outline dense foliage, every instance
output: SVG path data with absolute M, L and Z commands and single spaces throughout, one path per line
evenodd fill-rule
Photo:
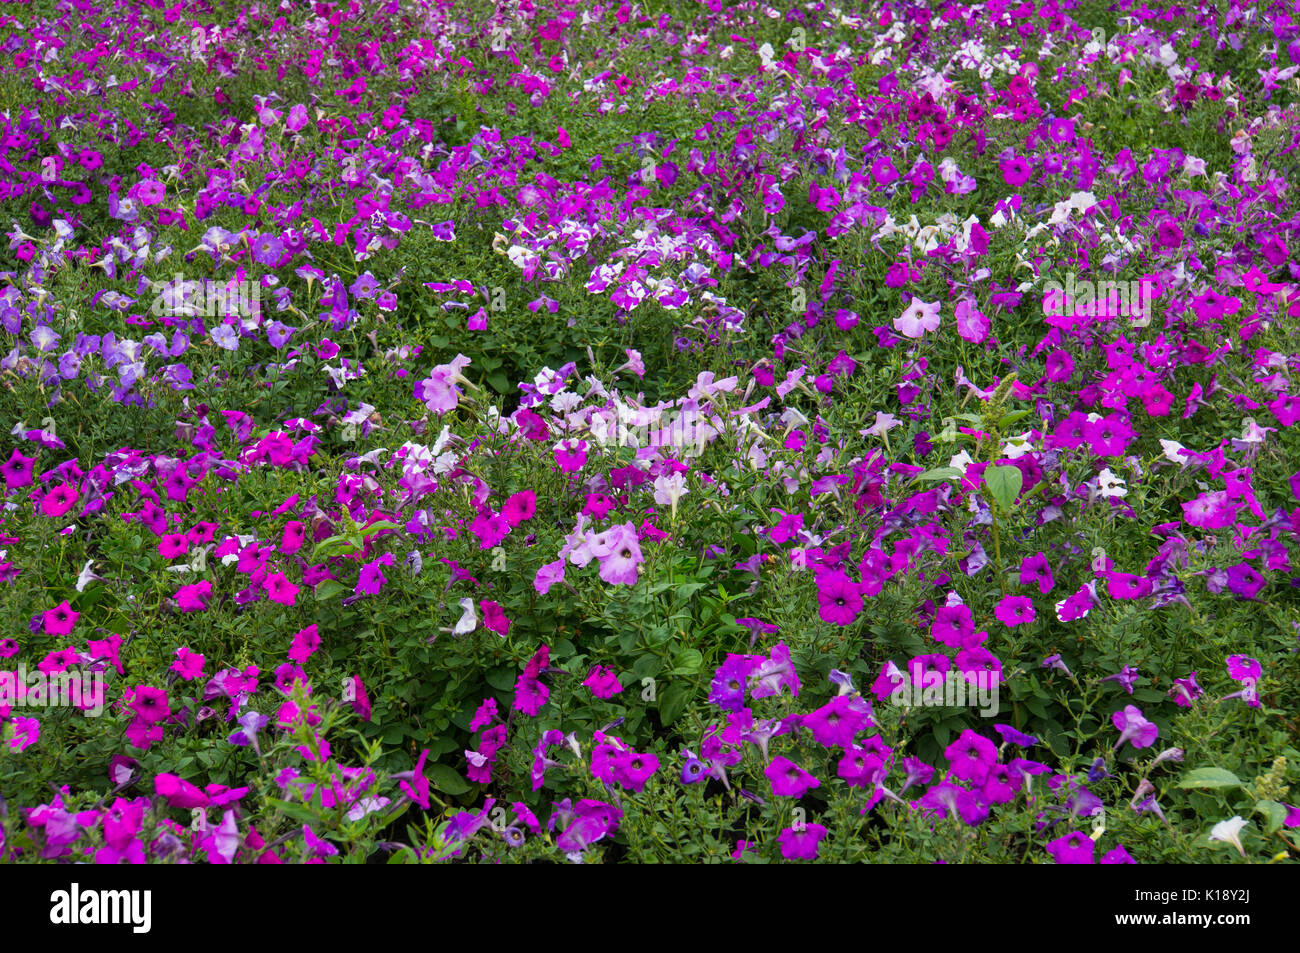
M 811 3 L 480 1 L 39 0 L 0 8 L 0 419 L 5 499 L 0 554 L 0 854 L 8 862 L 847 861 L 898 862 L 1270 862 L 1298 855 L 1300 535 L 1300 213 L 1296 207 L 1300 13 L 1284 2 Z

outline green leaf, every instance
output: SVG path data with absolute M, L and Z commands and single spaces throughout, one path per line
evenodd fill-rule
M 1001 511 L 1008 512 L 1019 495 L 1023 482 L 1023 476 L 1019 468 L 1012 466 L 995 466 L 987 469 L 984 475 L 984 481 L 990 495 Z
M 1265 835 L 1270 835 L 1281 829 L 1289 812 L 1286 806 L 1278 802 L 1270 800 L 1261 800 L 1256 803 L 1254 812 L 1264 814 L 1268 819 Z
M 681 683 L 673 683 L 658 695 L 658 708 L 661 724 L 666 727 L 674 723 L 684 710 L 689 694 L 687 686 Z
M 687 648 L 679 652 L 675 660 L 675 667 L 669 674 L 676 675 L 693 675 L 698 673 L 703 666 L 704 658 L 698 650 L 691 648 Z
M 425 773 L 433 787 L 451 796 L 457 796 L 468 792 L 471 788 L 470 784 L 456 771 L 449 766 L 438 763 L 430 765 L 426 764 Z
M 316 814 L 302 806 L 285 801 L 274 799 L 268 799 L 269 803 L 275 808 L 288 817 L 306 824 L 319 824 L 319 818 Z
M 961 471 L 955 467 L 947 466 L 929 469 L 915 478 L 920 481 L 937 481 L 957 478 L 961 476 Z
M 314 592 L 316 601 L 325 601 L 346 591 L 346 587 L 334 579 L 325 579 L 316 585 Z
M 1243 784 L 1236 775 L 1224 769 L 1213 767 L 1205 767 L 1190 771 L 1180 782 L 1178 788 L 1206 788 L 1217 789 L 1238 787 Z
M 349 541 L 346 537 L 339 535 L 334 535 L 323 540 L 314 547 L 312 562 L 318 563 L 329 557 L 340 555 L 351 554 L 361 547 Z
M 1028 415 L 1030 411 L 1026 409 L 1020 409 L 1011 412 L 1003 416 L 998 422 L 999 429 L 1003 429 Z

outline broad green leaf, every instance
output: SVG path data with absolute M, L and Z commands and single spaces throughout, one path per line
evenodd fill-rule
M 920 481 L 937 481 L 957 478 L 961 476 L 961 471 L 955 467 L 945 466 L 931 469 L 917 476 L 916 479 Z
M 658 695 L 658 708 L 661 723 L 666 727 L 674 723 L 684 710 L 689 694 L 687 686 L 681 683 L 673 683 Z
M 325 579 L 316 585 L 314 592 L 316 601 L 325 601 L 343 593 L 347 591 L 346 587 L 334 579 Z
M 1256 803 L 1255 812 L 1264 814 L 1268 819 L 1265 835 L 1270 835 L 1281 829 L 1289 812 L 1286 806 L 1278 802 L 1270 800 L 1261 800 Z
M 1002 512 L 1010 511 L 1023 486 L 1023 475 L 1016 466 L 995 466 L 987 469 L 984 475 L 984 481 L 990 495 Z
M 470 784 L 456 771 L 449 766 L 439 763 L 427 764 L 424 772 L 433 787 L 451 796 L 457 796 L 468 792 L 471 788 Z
M 698 673 L 703 665 L 703 656 L 697 649 L 687 648 L 679 652 L 675 660 L 675 667 L 670 674 L 677 675 L 693 675 Z
M 1206 788 L 1217 789 L 1238 787 L 1243 784 L 1236 775 L 1224 769 L 1215 767 L 1205 767 L 1192 770 L 1180 781 L 1178 788 Z

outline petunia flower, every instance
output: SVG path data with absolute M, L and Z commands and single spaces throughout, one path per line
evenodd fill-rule
M 764 773 L 771 784 L 773 793 L 779 796 L 801 797 L 807 790 L 821 786 L 819 780 L 811 774 L 784 756 L 777 756 L 768 766 Z
M 1057 864 L 1090 864 L 1094 863 L 1095 842 L 1083 833 L 1073 832 L 1048 843 L 1046 848 Z
M 1150 747 L 1158 737 L 1158 726 L 1144 717 L 1142 713 L 1136 706 L 1128 705 L 1123 710 L 1113 713 L 1112 722 L 1121 733 L 1119 738 L 1113 747 L 1117 749 L 1127 741 L 1131 742 L 1134 748 L 1140 749 Z
M 1230 819 L 1218 822 L 1213 828 L 1209 836 L 1210 841 L 1224 842 L 1232 844 L 1236 848 L 1243 859 L 1247 856 L 1240 838 L 1240 832 L 1246 827 L 1247 823 L 1241 816 L 1235 816 Z
M 69 602 L 66 600 L 59 605 L 43 614 L 43 624 L 46 634 L 54 636 L 65 636 L 70 634 L 80 616 L 78 612 L 72 610 Z
M 893 325 L 903 336 L 913 339 L 921 339 L 927 332 L 936 330 L 940 323 L 940 302 L 923 302 L 913 296 L 911 302 L 902 314 L 893 319 Z
M 778 838 L 783 858 L 789 860 L 813 860 L 817 858 L 820 843 L 828 833 L 826 826 L 814 823 L 806 823 L 793 828 L 784 828 Z

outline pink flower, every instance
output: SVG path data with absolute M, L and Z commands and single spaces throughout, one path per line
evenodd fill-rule
M 174 533 L 164 535 L 159 542 L 157 551 L 166 559 L 174 559 L 183 555 L 189 550 L 189 540 L 185 534 Z
M 355 712 L 366 722 L 371 721 L 371 704 L 360 676 L 350 676 L 352 687 L 352 696 L 351 703 Z
M 69 603 L 66 599 L 64 602 L 43 614 L 43 622 L 45 631 L 48 635 L 63 636 L 70 634 L 81 614 L 72 610 Z
M 635 585 L 638 576 L 637 568 L 644 560 L 639 545 L 635 528 L 631 523 L 617 524 L 604 533 L 598 534 L 599 543 L 592 542 L 591 551 L 600 561 L 599 575 L 606 583 L 615 584 Z
M 10 490 L 17 489 L 31 485 L 33 481 L 33 465 L 36 458 L 24 456 L 19 450 L 15 449 L 8 460 L 0 465 L 0 474 L 5 479 L 6 488 Z
M 457 383 L 468 383 L 461 373 L 463 369 L 471 364 L 471 360 L 463 355 L 458 355 L 451 363 L 434 367 L 429 378 L 419 381 L 415 388 L 415 399 L 423 401 L 430 410 L 441 415 L 457 408 L 462 392 Z
M 623 690 L 623 686 L 619 683 L 612 669 L 606 666 L 597 665 L 593 667 L 585 681 L 581 684 L 589 688 L 596 698 L 607 699 L 617 694 Z
M 280 552 L 285 555 L 291 555 L 299 551 L 304 543 L 306 534 L 304 523 L 300 521 L 295 520 L 287 522 L 283 530 Z
M 165 720 L 172 714 L 166 691 L 148 686 L 140 686 L 130 691 L 130 700 L 128 707 L 135 713 L 138 720 L 149 725 L 156 724 Z
M 1186 522 L 1193 526 L 1204 529 L 1220 529 L 1234 525 L 1237 520 L 1237 505 L 1232 503 L 1225 490 L 1201 493 L 1196 499 L 1181 504 Z
M 1112 722 L 1121 733 L 1113 748 L 1117 749 L 1126 741 L 1131 742 L 1134 748 L 1142 749 L 1151 746 L 1158 737 L 1158 728 L 1154 723 L 1147 720 L 1136 706 L 1128 705 L 1121 711 L 1115 712 L 1112 716 Z
M 827 833 L 827 828 L 820 824 L 809 823 L 796 827 L 783 829 L 778 838 L 783 858 L 790 860 L 798 859 L 807 860 L 816 860 L 820 843 Z
M 193 784 L 173 774 L 161 773 L 155 776 L 155 792 L 166 799 L 173 808 L 190 809 L 196 807 L 206 807 L 210 802 L 209 797 Z
M 47 492 L 41 500 L 40 509 L 43 514 L 48 517 L 59 517 L 65 514 L 79 499 L 79 493 L 71 484 L 63 483 Z
M 956 304 L 955 311 L 956 323 L 959 336 L 964 340 L 977 344 L 982 343 L 988 336 L 990 328 L 990 321 L 976 306 L 970 299 L 963 299 Z
M 818 787 L 820 783 L 818 779 L 784 756 L 776 756 L 764 772 L 772 786 L 773 795 L 800 798 L 807 790 Z
M 355 591 L 357 595 L 368 594 L 373 595 L 378 593 L 386 583 L 387 579 L 382 572 L 381 566 L 392 566 L 396 560 L 392 553 L 385 553 L 376 559 L 364 565 L 360 571 Z
M 1009 627 L 1030 623 L 1035 620 L 1035 613 L 1032 600 L 1026 597 L 1007 595 L 998 604 L 994 610 L 995 617 Z
M 212 584 L 205 578 L 191 585 L 183 586 L 176 590 L 176 602 L 182 612 L 198 612 L 208 607 L 208 600 L 212 594 Z
M 13 727 L 13 735 L 9 742 L 10 747 L 20 752 L 24 751 L 38 740 L 40 735 L 40 724 L 37 719 L 24 717 L 13 717 L 10 723 Z
M 841 626 L 851 625 L 862 611 L 863 602 L 859 586 L 841 571 L 835 570 L 819 574 L 816 578 L 818 593 L 819 615 L 822 620 Z
M 1047 844 L 1047 850 L 1057 864 L 1094 864 L 1095 841 L 1080 832 L 1074 832 L 1056 839 Z
M 177 661 L 172 664 L 171 671 L 177 672 L 182 680 L 188 681 L 202 676 L 205 663 L 205 656 L 191 651 L 186 647 L 181 647 L 176 650 Z
M 525 490 L 516 493 L 507 499 L 501 510 L 501 514 L 513 529 L 531 518 L 536 512 L 537 505 L 535 492 L 531 490 Z
M 489 600 L 480 600 L 480 607 L 483 615 L 482 622 L 484 627 L 504 637 L 508 634 L 511 622 L 506 616 L 501 606 L 496 602 Z
M 569 439 L 557 443 L 553 449 L 554 458 L 563 472 L 571 473 L 581 469 L 586 464 L 588 444 L 585 440 Z
M 311 624 L 298 632 L 294 637 L 288 655 L 288 659 L 303 664 L 321 647 L 321 638 L 318 633 L 318 628 L 316 624 Z
M 475 517 L 471 524 L 470 531 L 480 539 L 480 549 L 491 549 L 500 543 L 510 531 L 512 527 L 508 519 L 502 514 L 493 514 L 490 509 L 485 509 Z
M 940 323 L 940 305 L 938 301 L 929 303 L 923 302 L 913 296 L 911 302 L 903 313 L 892 321 L 896 330 L 907 338 L 920 339 L 928 332 L 936 330 Z
M 1012 156 L 1000 162 L 1000 168 L 1006 184 L 1014 188 L 1020 187 L 1028 182 L 1032 173 L 1032 166 L 1026 158 L 1013 154 Z
M 296 601 L 296 597 L 299 591 L 299 587 L 295 585 L 282 573 L 278 573 L 263 580 L 263 587 L 268 593 L 270 600 L 286 606 L 293 606 Z
M 546 595 L 554 584 L 563 580 L 565 575 L 565 562 L 562 558 L 551 563 L 545 564 L 537 571 L 534 582 L 534 587 L 539 594 Z

